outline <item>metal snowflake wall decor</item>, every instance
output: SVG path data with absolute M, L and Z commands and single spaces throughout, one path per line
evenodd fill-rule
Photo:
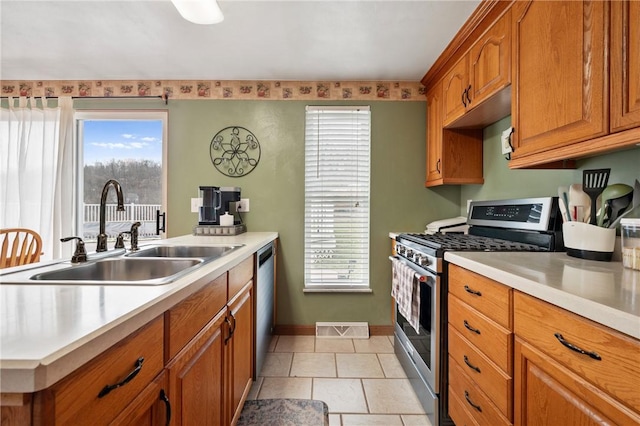
M 254 170 L 259 163 L 261 152 L 259 141 L 252 132 L 242 127 L 236 126 L 232 126 L 220 130 L 212 139 L 210 147 L 210 154 L 214 167 L 223 174 L 230 177 L 239 177 L 247 174 Z

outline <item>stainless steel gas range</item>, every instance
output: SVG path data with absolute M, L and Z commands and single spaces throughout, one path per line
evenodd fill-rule
M 454 425 L 448 414 L 447 316 L 448 264 L 443 258 L 446 251 L 564 251 L 561 229 L 562 224 L 557 197 L 537 198 L 474 202 L 470 204 L 467 220 L 468 234 L 401 234 L 396 237 L 396 260 L 410 266 L 415 274 L 414 285 L 419 286 L 420 305 L 419 310 L 419 326 L 416 330 L 409 319 L 402 315 L 396 305 L 395 318 L 395 351 L 412 385 L 433 425 Z

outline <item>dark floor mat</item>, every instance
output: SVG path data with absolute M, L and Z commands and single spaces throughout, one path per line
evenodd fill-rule
M 237 426 L 329 426 L 328 407 L 326 403 L 318 400 L 298 399 L 263 399 L 259 400 L 246 400 L 240 417 Z

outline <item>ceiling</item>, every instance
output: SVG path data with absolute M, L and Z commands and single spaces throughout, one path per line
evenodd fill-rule
M 223 0 L 218 2 L 225 16 L 223 23 L 206 26 L 193 24 L 182 19 L 170 0 L 78 0 L 66 1 L 0 0 L 0 77 L 4 80 L 119 80 L 142 79 L 181 80 L 207 79 L 224 80 L 297 80 L 301 81 L 338 80 L 346 81 L 373 80 L 419 81 L 477 6 L 480 1 L 429 1 L 425 0 L 403 1 L 257 1 Z

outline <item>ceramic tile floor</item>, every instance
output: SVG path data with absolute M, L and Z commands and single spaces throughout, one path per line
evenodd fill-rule
M 394 353 L 392 336 L 372 336 L 368 339 L 346 339 L 316 338 L 312 336 L 274 336 L 262 370 L 249 395 L 248 399 L 289 398 L 318 399 L 327 403 L 330 414 L 330 426 L 374 425 L 397 426 L 417 425 L 431 426 Z

